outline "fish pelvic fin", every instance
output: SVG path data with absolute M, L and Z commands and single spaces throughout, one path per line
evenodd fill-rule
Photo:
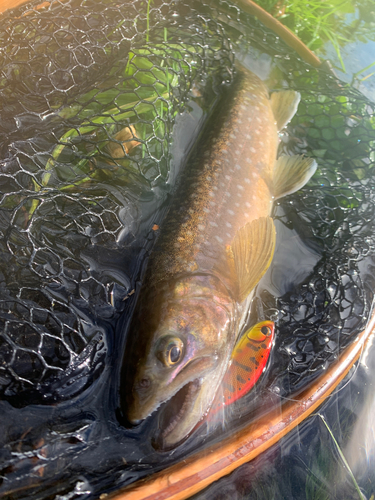
M 237 231 L 230 247 L 226 250 L 228 266 L 236 283 L 237 299 L 241 304 L 255 287 L 268 268 L 272 260 L 276 241 L 276 232 L 273 220 L 269 217 L 262 217 L 251 222 L 242 227 Z
M 273 173 L 273 184 L 272 194 L 276 199 L 295 192 L 302 188 L 309 180 L 315 172 L 317 167 L 316 161 L 311 158 L 298 155 L 294 156 L 281 156 L 275 163 Z
M 293 90 L 286 90 L 272 93 L 270 99 L 271 106 L 273 113 L 275 119 L 277 124 L 277 128 L 279 131 L 286 126 L 288 122 L 292 119 L 296 112 L 300 101 L 301 97 L 300 93 Z

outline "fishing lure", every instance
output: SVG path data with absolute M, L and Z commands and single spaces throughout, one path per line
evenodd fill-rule
M 274 332 L 275 330 L 273 321 L 264 321 L 258 323 L 245 332 L 236 345 L 233 351 L 229 366 L 223 380 L 221 390 L 218 391 L 218 395 L 215 399 L 209 415 L 213 415 L 225 406 L 228 406 L 244 396 L 252 389 L 264 370 L 270 354 L 274 338 Z

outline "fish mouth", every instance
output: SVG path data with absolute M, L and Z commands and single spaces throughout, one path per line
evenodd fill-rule
M 175 394 L 167 401 L 162 406 L 160 410 L 159 425 L 159 430 L 153 442 L 153 447 L 161 451 L 166 451 L 180 443 L 174 443 L 169 446 L 166 443 L 168 438 L 178 425 L 191 411 L 194 405 L 197 395 L 201 388 L 201 382 L 198 378 L 186 384 Z M 180 439 L 181 441 L 188 437 L 188 433 Z M 193 424 L 191 428 L 195 428 Z

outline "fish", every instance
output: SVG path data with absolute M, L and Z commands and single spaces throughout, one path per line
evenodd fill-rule
M 210 418 L 223 408 L 231 405 L 249 393 L 256 383 L 264 371 L 270 354 L 274 339 L 275 325 L 273 321 L 263 321 L 256 324 L 247 330 L 237 342 L 233 351 L 231 357 L 227 371 L 224 376 L 221 386 L 221 390 L 217 392 L 215 399 L 209 412 L 208 417 Z
M 181 174 L 169 211 L 160 227 L 158 239 L 150 256 L 142 280 L 142 286 L 129 327 L 120 381 L 120 407 L 127 423 L 134 427 L 157 411 L 158 429 L 152 439 L 154 448 L 162 451 L 172 449 L 184 441 L 209 410 L 228 367 L 234 347 L 243 330 L 254 290 L 271 263 L 275 247 L 276 233 L 271 213 L 274 200 L 298 190 L 311 178 L 317 167 L 314 158 L 299 156 L 277 156 L 279 132 L 295 114 L 301 95 L 293 89 L 270 93 L 262 81 L 248 69 L 238 65 L 234 82 L 224 94 L 209 123 L 209 128 L 195 149 L 195 153 Z

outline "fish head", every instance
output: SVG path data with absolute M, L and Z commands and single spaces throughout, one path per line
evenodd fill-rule
M 160 287 L 139 304 L 137 317 L 138 341 L 132 343 L 129 353 L 130 359 L 136 360 L 136 364 L 128 371 L 130 383 L 127 387 L 127 418 L 130 423 L 137 424 L 159 408 L 159 431 L 155 442 L 158 448 L 168 449 L 183 441 L 209 409 L 228 364 L 235 339 L 235 302 L 221 282 L 213 276 L 187 276 Z

